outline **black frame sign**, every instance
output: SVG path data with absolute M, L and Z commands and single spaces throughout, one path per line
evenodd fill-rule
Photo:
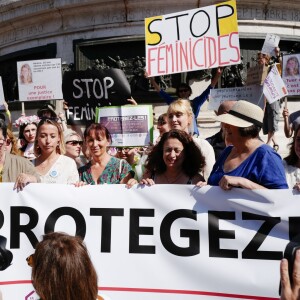
M 116 106 L 128 104 L 127 99 L 131 97 L 131 93 L 130 86 L 123 71 L 119 69 L 112 68 L 107 70 L 68 71 L 64 73 L 62 87 L 63 95 L 64 99 L 67 103 L 68 108 L 67 113 L 67 123 L 70 125 L 87 125 L 95 121 L 96 107 L 111 106 Z

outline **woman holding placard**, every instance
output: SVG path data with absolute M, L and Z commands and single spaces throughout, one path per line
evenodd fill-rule
M 192 108 L 189 101 L 182 99 L 178 99 L 169 105 L 167 113 L 168 117 L 168 122 L 171 129 L 176 129 L 184 131 L 191 135 L 193 132 L 193 123 L 194 125 L 193 119 L 194 117 Z M 198 137 L 193 137 L 193 140 L 200 149 L 205 159 L 206 164 L 202 171 L 201 175 L 207 180 L 209 176 L 215 162 L 215 156 L 213 148 L 206 140 Z
M 33 162 L 34 165 L 37 172 L 40 176 L 42 183 L 55 183 L 72 184 L 78 182 L 79 177 L 75 161 L 69 157 L 63 155 L 65 152 L 65 146 L 61 127 L 59 123 L 50 119 L 42 119 L 38 125 L 34 147 L 34 152 L 37 158 Z
M 146 170 L 140 183 L 148 185 L 159 184 L 195 184 L 199 181 L 205 179 L 198 173 L 202 172 L 205 165 L 205 159 L 200 150 L 194 142 L 192 137 L 187 133 L 181 130 L 173 129 L 163 134 L 159 142 L 153 148 L 149 154 L 145 166 L 145 170 Z

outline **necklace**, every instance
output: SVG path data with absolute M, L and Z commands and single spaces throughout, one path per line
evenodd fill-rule
M 165 173 L 163 175 L 168 183 L 171 184 L 175 183 L 177 180 L 178 182 L 178 180 L 182 175 L 182 174 L 180 171 L 179 174 L 173 179 L 168 178 Z

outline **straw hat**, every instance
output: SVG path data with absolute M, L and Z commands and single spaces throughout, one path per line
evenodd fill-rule
M 262 109 L 260 107 L 245 100 L 240 100 L 235 104 L 234 104 L 230 111 L 228 113 L 220 115 L 214 118 L 218 121 L 232 125 L 237 127 L 241 127 L 243 128 L 248 127 L 254 125 L 261 127 L 263 126 L 263 121 L 264 113 Z

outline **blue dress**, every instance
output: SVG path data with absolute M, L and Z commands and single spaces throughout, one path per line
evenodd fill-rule
M 259 147 L 246 159 L 236 168 L 233 170 L 228 172 L 224 172 L 223 167 L 225 161 L 232 150 L 233 146 L 229 146 L 225 148 L 218 160 L 216 162 L 211 173 L 210 177 L 208 179 L 208 184 L 213 186 L 217 186 L 219 182 L 224 175 L 234 176 L 246 178 L 252 181 L 269 189 L 288 189 L 284 170 L 282 160 L 279 154 L 278 154 L 269 146 L 264 144 Z

